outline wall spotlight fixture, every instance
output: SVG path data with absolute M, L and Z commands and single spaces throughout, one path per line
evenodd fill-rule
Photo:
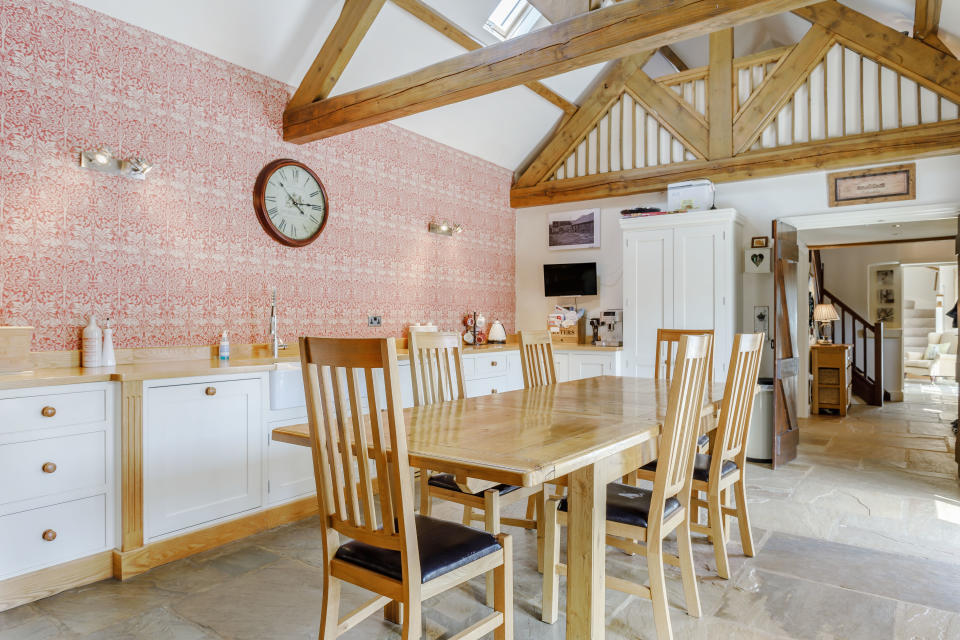
M 446 221 L 436 222 L 434 221 L 429 223 L 428 227 L 428 231 L 435 234 L 451 236 L 462 233 L 463 229 L 462 225 Z
M 143 180 L 145 176 L 154 166 L 141 158 L 134 158 L 127 160 L 116 157 L 110 149 L 105 146 L 95 150 L 80 151 L 80 166 L 83 168 L 121 177 Z

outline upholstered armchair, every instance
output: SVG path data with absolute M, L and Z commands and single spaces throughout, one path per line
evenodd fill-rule
M 928 334 L 928 345 L 926 350 L 922 352 L 909 351 L 905 353 L 904 372 L 911 375 L 927 377 L 934 381 L 939 377 L 950 378 L 955 378 L 958 344 L 958 331 L 955 327 L 942 333 L 934 332 Z

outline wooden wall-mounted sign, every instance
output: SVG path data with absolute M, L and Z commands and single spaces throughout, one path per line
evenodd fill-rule
M 916 199 L 916 163 L 879 167 L 874 169 L 840 172 L 828 174 L 828 198 L 830 207 Z

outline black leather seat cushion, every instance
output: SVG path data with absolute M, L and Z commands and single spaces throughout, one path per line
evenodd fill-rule
M 425 583 L 497 551 L 502 548 L 496 538 L 488 533 L 456 523 L 420 515 L 415 515 L 421 568 L 421 581 Z M 385 549 L 356 541 L 351 541 L 341 546 L 335 554 L 335 558 L 375 572 L 396 580 L 402 580 L 401 555 L 399 551 Z
M 712 459 L 712 456 L 708 454 L 697 454 L 695 458 L 693 475 L 694 479 L 704 482 L 709 482 L 709 472 Z M 725 460 L 721 468 L 721 476 L 725 476 L 736 471 L 738 467 L 732 460 Z M 657 461 L 655 460 L 640 468 L 646 471 L 655 472 L 657 468 Z
M 652 496 L 652 491 L 618 483 L 609 483 L 607 487 L 606 520 L 645 528 L 647 528 Z M 664 519 L 669 516 L 680 508 L 680 504 L 678 500 L 672 497 L 665 501 Z M 568 499 L 563 497 L 558 506 L 560 511 L 568 511 Z
M 456 492 L 464 493 L 457 484 L 453 474 L 438 474 L 432 476 L 428 481 L 429 485 Z M 502 484 L 492 487 L 498 490 L 500 495 L 505 495 L 521 488 L 518 486 Z M 472 495 L 479 497 L 483 497 L 484 492 L 478 492 Z

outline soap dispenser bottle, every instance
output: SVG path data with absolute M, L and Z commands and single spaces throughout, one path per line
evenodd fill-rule
M 108 317 L 105 327 L 103 330 L 103 339 L 101 362 L 101 366 L 116 366 L 116 359 L 113 341 L 113 329 L 111 323 L 111 319 Z
M 82 332 L 82 366 L 86 368 L 101 366 L 102 346 L 102 333 L 100 328 L 97 324 L 96 317 L 92 314 L 87 325 Z
M 228 338 L 227 331 L 223 331 L 219 345 L 219 361 L 225 361 L 229 360 L 230 354 L 230 346 Z

